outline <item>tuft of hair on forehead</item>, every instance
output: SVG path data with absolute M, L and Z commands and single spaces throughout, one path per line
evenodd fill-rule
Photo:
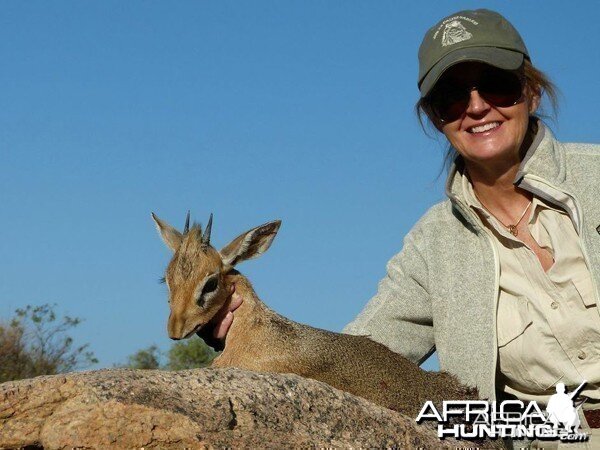
M 186 219 L 186 223 L 184 236 L 191 235 L 195 237 L 199 241 L 202 248 L 205 252 L 210 246 L 210 241 L 212 225 L 213 218 L 213 214 L 211 213 L 205 229 L 203 233 L 200 223 L 194 222 L 191 229 L 189 229 L 189 212 Z
M 202 243 L 202 230 L 201 225 L 194 223 L 184 237 L 182 243 L 172 261 L 171 270 L 176 274 L 184 279 L 188 279 L 195 278 L 198 273 L 198 269 L 202 267 L 211 267 L 220 265 L 221 261 L 219 253 L 211 247 L 205 247 Z M 214 256 L 218 256 L 217 260 Z
M 195 222 L 190 228 L 188 232 L 184 236 L 184 242 L 182 247 L 186 246 L 186 252 L 192 251 L 194 253 L 198 250 L 206 251 L 207 248 L 211 248 L 210 243 L 207 245 L 203 243 L 203 232 L 202 228 L 201 224 Z
M 202 227 L 200 223 L 198 223 L 194 222 L 185 236 L 186 240 L 190 242 L 197 243 L 199 246 L 201 243 L 202 231 Z
M 186 235 L 189 234 L 193 233 L 191 232 L 197 232 L 201 237 L 202 233 L 202 227 L 200 223 L 194 221 L 191 227 Z

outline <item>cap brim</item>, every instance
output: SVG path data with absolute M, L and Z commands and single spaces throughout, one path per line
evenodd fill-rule
M 473 47 L 458 49 L 448 54 L 435 64 L 434 66 L 425 76 L 419 87 L 422 98 L 428 94 L 444 72 L 452 66 L 461 62 L 470 61 L 476 61 L 481 62 L 506 70 L 516 70 L 522 65 L 524 56 L 521 52 L 494 47 Z

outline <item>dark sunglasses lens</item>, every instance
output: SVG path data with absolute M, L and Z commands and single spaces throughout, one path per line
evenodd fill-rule
M 432 110 L 436 116 L 444 121 L 453 121 L 459 118 L 464 112 L 467 109 L 470 98 L 469 91 L 464 89 L 458 89 L 450 87 L 444 87 L 442 86 L 433 93 L 431 99 L 431 106 Z
M 521 99 L 523 87 L 520 78 L 515 74 L 508 72 L 496 70 L 492 71 L 482 78 L 478 87 L 479 94 L 488 102 L 495 106 L 504 107 L 513 106 Z
M 478 92 L 487 102 L 499 107 L 506 107 L 514 105 L 521 99 L 523 87 L 521 80 L 517 75 L 506 71 L 494 69 L 485 72 L 481 77 L 474 85 Z M 468 107 L 471 96 L 472 86 L 458 86 L 447 83 L 443 83 L 435 87 L 430 97 L 430 101 L 431 109 L 436 116 L 442 120 L 448 122 L 453 121 L 461 117 Z

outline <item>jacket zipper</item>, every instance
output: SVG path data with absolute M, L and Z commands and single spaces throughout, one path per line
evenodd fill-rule
M 497 356 L 498 352 L 497 339 L 497 314 L 499 290 L 499 270 L 500 264 L 498 252 L 492 237 L 485 228 L 481 226 L 475 213 L 469 208 L 465 208 L 461 201 L 454 197 L 455 202 L 459 205 L 465 217 L 471 216 L 471 222 L 479 231 L 485 235 L 492 249 L 494 260 L 494 284 L 493 311 L 492 318 L 493 324 L 492 328 L 493 332 L 493 346 L 495 351 L 493 353 L 491 375 L 492 373 L 491 387 L 492 385 L 491 394 L 492 398 L 487 400 L 496 400 L 496 386 Z
M 497 360 L 498 354 L 497 331 L 497 314 L 498 308 L 499 286 L 499 268 L 500 264 L 498 251 L 492 237 L 487 230 L 483 230 L 492 248 L 494 257 L 495 273 L 493 308 L 493 346 L 494 348 L 491 374 L 492 372 L 492 380 L 491 380 L 493 400 L 496 400 L 496 385 Z

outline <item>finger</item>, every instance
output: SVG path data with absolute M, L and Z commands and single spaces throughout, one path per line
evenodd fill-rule
M 230 286 L 231 297 L 230 301 L 219 310 L 210 322 L 215 324 L 215 328 L 213 334 L 216 337 L 218 331 L 221 323 L 225 320 L 226 316 L 231 312 L 235 310 L 242 304 L 243 298 L 239 294 L 235 293 L 235 283 Z M 227 323 L 224 327 L 226 333 L 231 323 Z M 230 320 L 234 320 L 232 316 Z
M 229 307 L 229 311 L 233 312 L 234 311 L 242 304 L 243 300 L 242 296 L 237 293 L 234 293 L 231 298 L 231 301 Z
M 222 339 L 226 337 L 228 330 L 232 323 L 233 319 L 233 315 L 230 311 L 216 326 L 213 334 L 216 339 Z
M 229 313 L 229 309 L 228 305 L 224 305 L 215 315 L 211 320 L 210 322 L 215 323 L 218 325 L 218 323 L 225 319 L 226 315 Z

